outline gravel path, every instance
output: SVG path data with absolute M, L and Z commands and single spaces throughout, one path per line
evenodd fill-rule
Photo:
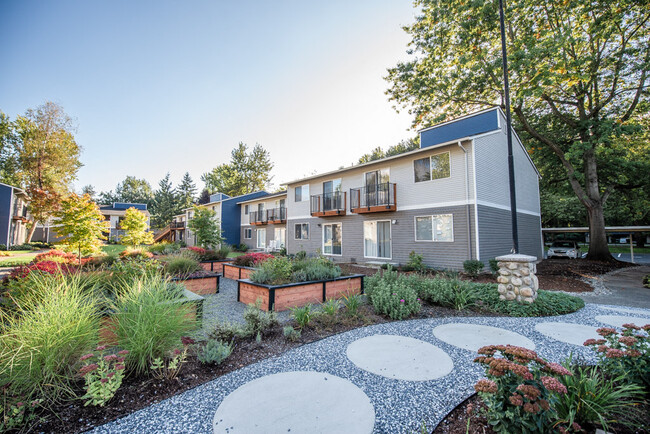
M 577 313 L 556 317 L 530 318 L 489 317 L 421 319 L 381 324 L 353 330 L 296 348 L 278 357 L 266 360 L 230 373 L 210 382 L 95 429 L 94 433 L 165 433 L 180 432 L 213 433 L 213 418 L 222 401 L 238 388 L 256 379 L 273 374 L 297 371 L 314 371 L 348 380 L 369 398 L 375 413 L 374 433 L 386 433 L 419 432 L 423 423 L 431 430 L 455 407 L 474 392 L 473 385 L 483 374 L 483 369 L 472 361 L 477 353 L 445 342 L 434 335 L 434 329 L 439 325 L 448 324 L 436 332 L 449 328 L 451 323 L 462 323 L 464 328 L 473 328 L 467 325 L 495 327 L 519 334 L 533 342 L 538 353 L 547 360 L 560 362 L 573 353 L 574 360 L 594 362 L 595 358 L 591 351 L 583 347 L 562 342 L 536 331 L 535 326 L 540 323 L 572 323 L 595 327 L 610 325 L 595 318 L 605 321 L 613 316 L 628 316 L 650 322 L 650 310 L 644 309 L 627 310 L 618 306 L 588 305 Z M 453 361 L 453 371 L 448 375 L 430 381 L 409 381 L 393 379 L 363 370 L 349 360 L 347 354 L 347 346 L 359 339 L 376 335 L 394 335 L 418 339 L 443 350 Z M 318 414 L 318 419 L 323 422 L 336 419 L 337 414 Z M 227 301 L 218 300 L 213 303 L 215 311 L 225 310 Z M 302 396 L 291 396 L 296 401 L 283 403 L 281 407 L 291 409 Z M 262 432 L 278 431 L 277 427 L 267 425 Z M 224 432 L 241 432 L 231 427 Z M 581 327 L 582 332 L 589 331 L 591 327 Z M 259 413 L 264 413 L 267 408 L 259 408 Z M 323 427 L 315 427 L 313 431 L 320 431 Z M 513 335 L 503 331 L 504 336 Z M 537 326 L 540 330 L 549 328 Z

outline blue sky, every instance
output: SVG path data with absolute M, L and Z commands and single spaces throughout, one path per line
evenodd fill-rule
M 111 189 L 128 174 L 147 179 L 154 187 L 168 170 L 176 184 L 187 170 L 201 188 L 200 175 L 229 159 L 231 150 L 241 141 L 251 145 L 259 143 L 272 153 L 274 184 L 347 165 L 376 146 L 389 146 L 416 134 L 410 129 L 411 117 L 405 112 L 396 113 L 384 93 L 386 69 L 407 58 L 408 35 L 400 28 L 412 22 L 417 12 L 407 0 L 304 1 L 62 1 L 0 0 L 0 109 L 12 118 L 48 100 L 59 102 L 78 125 L 76 137 L 84 149 L 76 187 L 92 183 L 98 191 Z

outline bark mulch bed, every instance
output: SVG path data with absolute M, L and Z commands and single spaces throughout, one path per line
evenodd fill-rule
M 113 399 L 104 407 L 83 406 L 82 399 L 74 403 L 66 402 L 40 414 L 43 420 L 34 427 L 32 431 L 78 433 L 109 422 L 182 392 L 195 387 L 243 367 L 271 357 L 277 356 L 293 348 L 319 340 L 329 336 L 356 328 L 374 324 L 389 322 L 390 320 L 374 313 L 372 307 L 363 304 L 358 317 L 350 317 L 340 310 L 336 321 L 330 322 L 324 319 L 316 319 L 313 325 L 303 330 L 300 338 L 295 342 L 288 341 L 283 335 L 282 324 L 269 332 L 259 344 L 254 339 L 246 340 L 236 339 L 232 355 L 219 366 L 201 364 L 192 353 L 175 379 L 171 380 L 140 376 L 131 376 L 127 377 Z M 418 318 L 461 316 L 477 316 L 476 312 L 455 310 L 437 306 L 423 306 Z M 82 396 L 83 381 L 79 381 L 76 388 Z

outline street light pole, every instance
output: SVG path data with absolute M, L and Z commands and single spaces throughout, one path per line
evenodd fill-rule
M 504 7 L 504 0 L 499 0 L 500 24 L 504 81 L 505 106 L 507 134 L 508 160 L 509 183 L 510 191 L 511 222 L 512 230 L 512 240 L 513 244 L 512 253 L 519 253 L 518 233 L 516 199 L 515 178 L 512 138 L 511 116 L 510 103 L 508 73 L 507 56 L 505 30 Z

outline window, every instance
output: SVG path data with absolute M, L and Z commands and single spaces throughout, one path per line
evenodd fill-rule
M 336 224 L 324 224 L 323 227 L 323 249 L 322 247 L 323 254 L 330 255 L 342 255 L 342 227 L 340 223 Z
M 244 210 L 244 214 L 247 215 L 249 214 L 249 205 L 245 205 Z
M 415 182 L 421 182 L 438 179 L 446 178 L 450 177 L 450 155 L 449 151 L 444 153 L 438 154 L 420 159 L 414 160 L 414 178 Z
M 256 232 L 257 240 L 256 247 L 262 249 L 266 247 L 266 229 L 257 229 Z
M 252 237 L 252 229 L 250 228 L 245 228 L 244 231 L 244 239 L 251 239 Z
M 300 186 L 295 188 L 295 202 L 298 202 L 305 201 L 309 200 L 309 186 L 307 183 L 306 185 Z
M 453 214 L 447 214 L 445 215 L 419 216 L 415 218 L 415 241 L 422 241 L 453 242 Z
M 364 256 L 372 258 L 391 258 L 391 221 L 366 221 L 364 224 Z
M 295 229 L 294 234 L 294 239 L 299 240 L 308 240 L 309 238 L 309 224 L 307 223 L 303 223 L 301 224 L 295 224 L 294 229 Z

